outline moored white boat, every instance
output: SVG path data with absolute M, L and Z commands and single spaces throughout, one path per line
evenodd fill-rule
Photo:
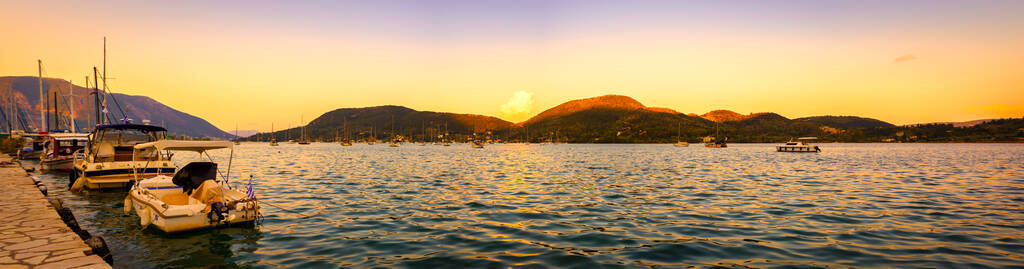
M 143 179 L 160 175 L 173 175 L 175 168 L 169 157 L 157 151 L 137 152 L 132 149 L 137 144 L 157 141 L 165 137 L 167 130 L 162 127 L 149 125 L 125 124 L 98 125 L 89 136 L 89 145 L 85 149 L 84 158 L 76 158 L 74 162 L 73 171 L 69 179 L 70 190 L 77 192 L 86 189 L 99 189 L 124 188 L 137 178 Z M 145 168 L 138 168 L 134 163 L 141 161 L 151 163 Z
M 796 141 L 792 140 L 784 144 L 775 146 L 778 152 L 821 152 L 820 147 L 803 142 L 818 139 L 815 137 L 802 137 L 795 140 Z
M 252 224 L 259 218 L 259 204 L 252 191 L 252 183 L 251 179 L 244 193 L 226 183 L 230 173 L 230 160 L 228 171 L 221 180 L 218 180 L 217 163 L 211 161 L 191 162 L 175 172 L 173 176 L 162 175 L 136 181 L 125 200 L 124 205 L 125 215 L 134 212 L 138 216 L 143 227 L 151 225 L 160 230 L 169 233 L 233 225 Z M 224 149 L 232 149 L 232 143 L 228 141 L 192 141 L 162 140 L 154 142 L 139 144 L 134 147 L 136 151 L 188 151 L 197 152 L 201 157 L 207 150 Z M 145 166 L 145 162 L 138 162 L 140 166 Z

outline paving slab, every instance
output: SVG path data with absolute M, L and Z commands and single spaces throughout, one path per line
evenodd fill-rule
M 18 164 L 0 165 L 0 190 L 4 190 L 4 195 L 0 195 L 0 269 L 15 268 L 111 268 L 101 257 L 91 254 L 91 248 L 76 234 L 65 225 L 51 204 L 35 185 L 32 180 Z M 0 162 L 11 162 L 12 158 L 0 155 Z

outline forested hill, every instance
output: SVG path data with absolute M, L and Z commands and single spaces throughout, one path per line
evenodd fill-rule
M 524 122 L 513 123 L 489 116 L 422 111 L 399 106 L 385 106 L 339 109 L 323 114 L 308 125 L 305 131 L 310 140 L 332 141 L 338 136 L 359 140 L 369 138 L 371 133 L 378 139 L 389 138 L 392 134 L 416 140 L 430 140 L 447 131 L 450 137 L 460 141 L 470 137 L 475 133 L 494 141 L 509 141 L 593 143 L 668 143 L 678 141 L 700 142 L 704 136 L 727 137 L 729 142 L 747 142 L 778 143 L 797 137 L 814 136 L 825 142 L 1024 142 L 1024 118 L 992 120 L 977 125 L 956 127 L 952 124 L 933 124 L 898 126 L 880 120 L 853 116 L 820 116 L 791 119 L 772 112 L 753 113 L 745 115 L 725 110 L 712 111 L 703 115 L 685 114 L 669 109 L 648 107 L 629 97 L 618 95 L 607 95 L 570 101 L 544 111 Z M 302 128 L 293 128 L 275 133 L 278 140 L 296 139 L 301 136 Z M 264 138 L 268 135 L 256 135 L 249 139 Z

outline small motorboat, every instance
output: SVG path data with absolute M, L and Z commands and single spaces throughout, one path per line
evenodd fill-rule
M 705 147 L 712 148 L 726 148 L 727 146 L 725 139 L 717 139 L 714 137 L 708 136 L 703 139 L 703 140 Z
M 480 140 L 473 140 L 472 144 L 472 148 L 484 148 L 484 142 Z
M 818 139 L 815 137 L 801 137 L 781 145 L 777 145 L 776 148 L 778 152 L 821 152 L 820 147 L 806 143 L 803 141 L 809 141 Z
M 48 132 L 42 132 L 40 133 L 27 133 L 22 135 L 23 141 L 24 141 L 22 147 L 18 150 L 17 155 L 18 159 L 25 160 L 40 159 L 43 152 L 45 148 L 45 144 L 46 136 L 48 136 Z
M 83 149 L 88 146 L 89 141 L 88 134 L 80 133 L 51 133 L 46 140 L 44 153 L 40 159 L 40 170 L 69 172 L 73 170 L 73 165 L 76 158 L 80 159 L 84 157 Z
M 208 228 L 255 223 L 259 215 L 259 204 L 252 190 L 251 177 L 244 191 L 230 186 L 227 181 L 230 174 L 230 160 L 226 174 L 218 181 L 217 163 L 210 161 L 191 162 L 177 170 L 173 176 L 161 175 L 146 179 L 136 180 L 124 202 L 124 214 L 134 213 L 138 215 L 142 226 L 147 227 L 151 225 L 164 232 L 171 233 Z M 223 149 L 232 149 L 232 141 L 195 141 L 161 140 L 154 142 L 140 144 L 133 146 L 136 152 L 192 151 L 201 156 L 208 150 Z M 148 165 L 144 162 L 137 162 L 141 165 Z

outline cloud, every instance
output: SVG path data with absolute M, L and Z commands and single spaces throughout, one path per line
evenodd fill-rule
M 534 102 L 533 97 L 533 93 L 524 91 L 516 91 L 506 103 L 500 106 L 501 112 L 505 118 L 515 121 L 524 120 L 530 116 L 532 111 Z
M 892 64 L 902 63 L 905 62 L 915 60 L 917 59 L 917 57 L 913 55 L 909 54 L 901 56 L 900 56 L 896 58 L 892 61 Z

